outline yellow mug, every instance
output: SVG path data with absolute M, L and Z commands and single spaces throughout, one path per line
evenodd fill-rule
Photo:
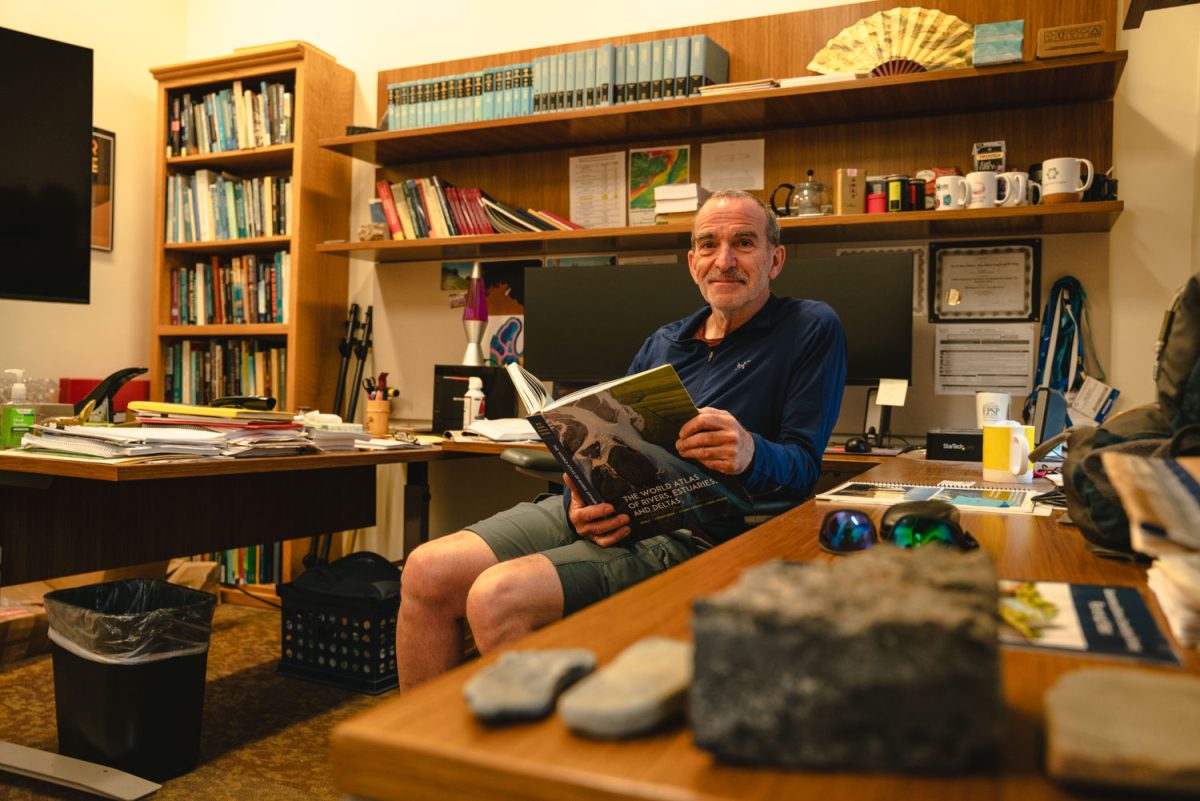
M 1034 427 L 1030 425 L 1023 425 L 1015 421 L 1009 420 L 984 426 L 983 431 L 983 446 L 982 469 L 984 482 L 993 483 L 1031 483 L 1033 478 L 1033 466 L 1028 456 L 1034 445 Z

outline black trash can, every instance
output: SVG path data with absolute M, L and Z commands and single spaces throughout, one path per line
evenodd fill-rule
M 65 755 L 107 765 L 156 782 L 188 773 L 198 761 L 206 666 L 215 596 L 158 580 L 132 579 L 56 591 L 45 596 L 52 649 L 59 751 Z

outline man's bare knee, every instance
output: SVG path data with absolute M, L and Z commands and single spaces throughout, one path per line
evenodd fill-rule
M 562 617 L 563 593 L 555 568 L 543 555 L 533 555 L 497 565 L 483 572 L 472 586 L 467 598 L 466 612 L 477 646 L 485 653 Z
M 495 555 L 479 536 L 469 531 L 461 531 L 431 541 L 416 548 L 406 559 L 402 579 L 402 602 L 418 603 L 439 606 L 448 604 L 463 609 L 469 589 L 479 575 L 497 562 Z

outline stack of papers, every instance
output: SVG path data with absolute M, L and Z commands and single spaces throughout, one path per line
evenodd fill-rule
M 778 81 L 772 78 L 766 78 L 753 80 L 715 84 L 700 87 L 699 91 L 702 96 L 707 96 L 775 88 L 780 85 Z
M 512 442 L 537 441 L 539 438 L 531 423 L 526 418 L 504 418 L 495 420 L 483 419 L 477 419 L 461 433 L 485 438 L 490 441 L 499 442 Z
M 155 429 L 97 426 L 78 426 L 52 427 L 36 425 L 34 431 L 24 435 L 21 447 L 25 449 L 104 458 L 109 458 L 172 454 L 200 457 L 220 456 L 226 442 L 223 434 L 191 429 Z
M 834 73 L 801 76 L 782 79 L 778 80 L 778 85 L 782 88 L 848 81 L 869 78 L 870 74 L 866 72 L 840 72 Z
M 314 445 L 322 451 L 330 452 L 339 451 L 354 451 L 357 442 L 369 440 L 370 436 L 364 432 L 361 424 L 355 423 L 312 423 L 306 424 L 305 431 L 307 437 Z
M 683 183 L 681 184 L 668 184 L 655 187 L 655 214 L 663 214 L 681 212 L 693 212 L 699 209 L 712 193 L 695 183 Z
M 184 423 L 230 427 L 267 427 L 300 428 L 295 422 L 293 413 L 284 411 L 266 411 L 228 407 L 216 407 L 149 401 L 132 401 L 127 408 L 136 413 L 138 421 L 145 424 L 158 424 L 177 425 Z
M 1192 647 L 1200 644 L 1200 530 L 1195 523 L 1200 517 L 1200 457 L 1154 458 L 1117 453 L 1103 453 L 1103 464 L 1129 518 L 1131 545 L 1135 550 L 1157 558 L 1147 573 L 1148 586 L 1154 593 L 1175 637 L 1185 646 Z

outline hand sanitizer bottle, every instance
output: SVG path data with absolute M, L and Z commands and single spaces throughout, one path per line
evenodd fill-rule
M 26 387 L 23 381 L 24 369 L 8 369 L 4 372 L 14 375 L 16 380 L 10 390 L 10 400 L 0 408 L 0 448 L 14 448 L 20 446 L 23 435 L 32 430 L 36 415 L 34 407 L 26 401 Z
M 463 399 L 463 430 L 467 429 L 475 420 L 483 417 L 485 396 L 482 390 L 482 379 L 478 377 L 470 377 L 467 391 Z

